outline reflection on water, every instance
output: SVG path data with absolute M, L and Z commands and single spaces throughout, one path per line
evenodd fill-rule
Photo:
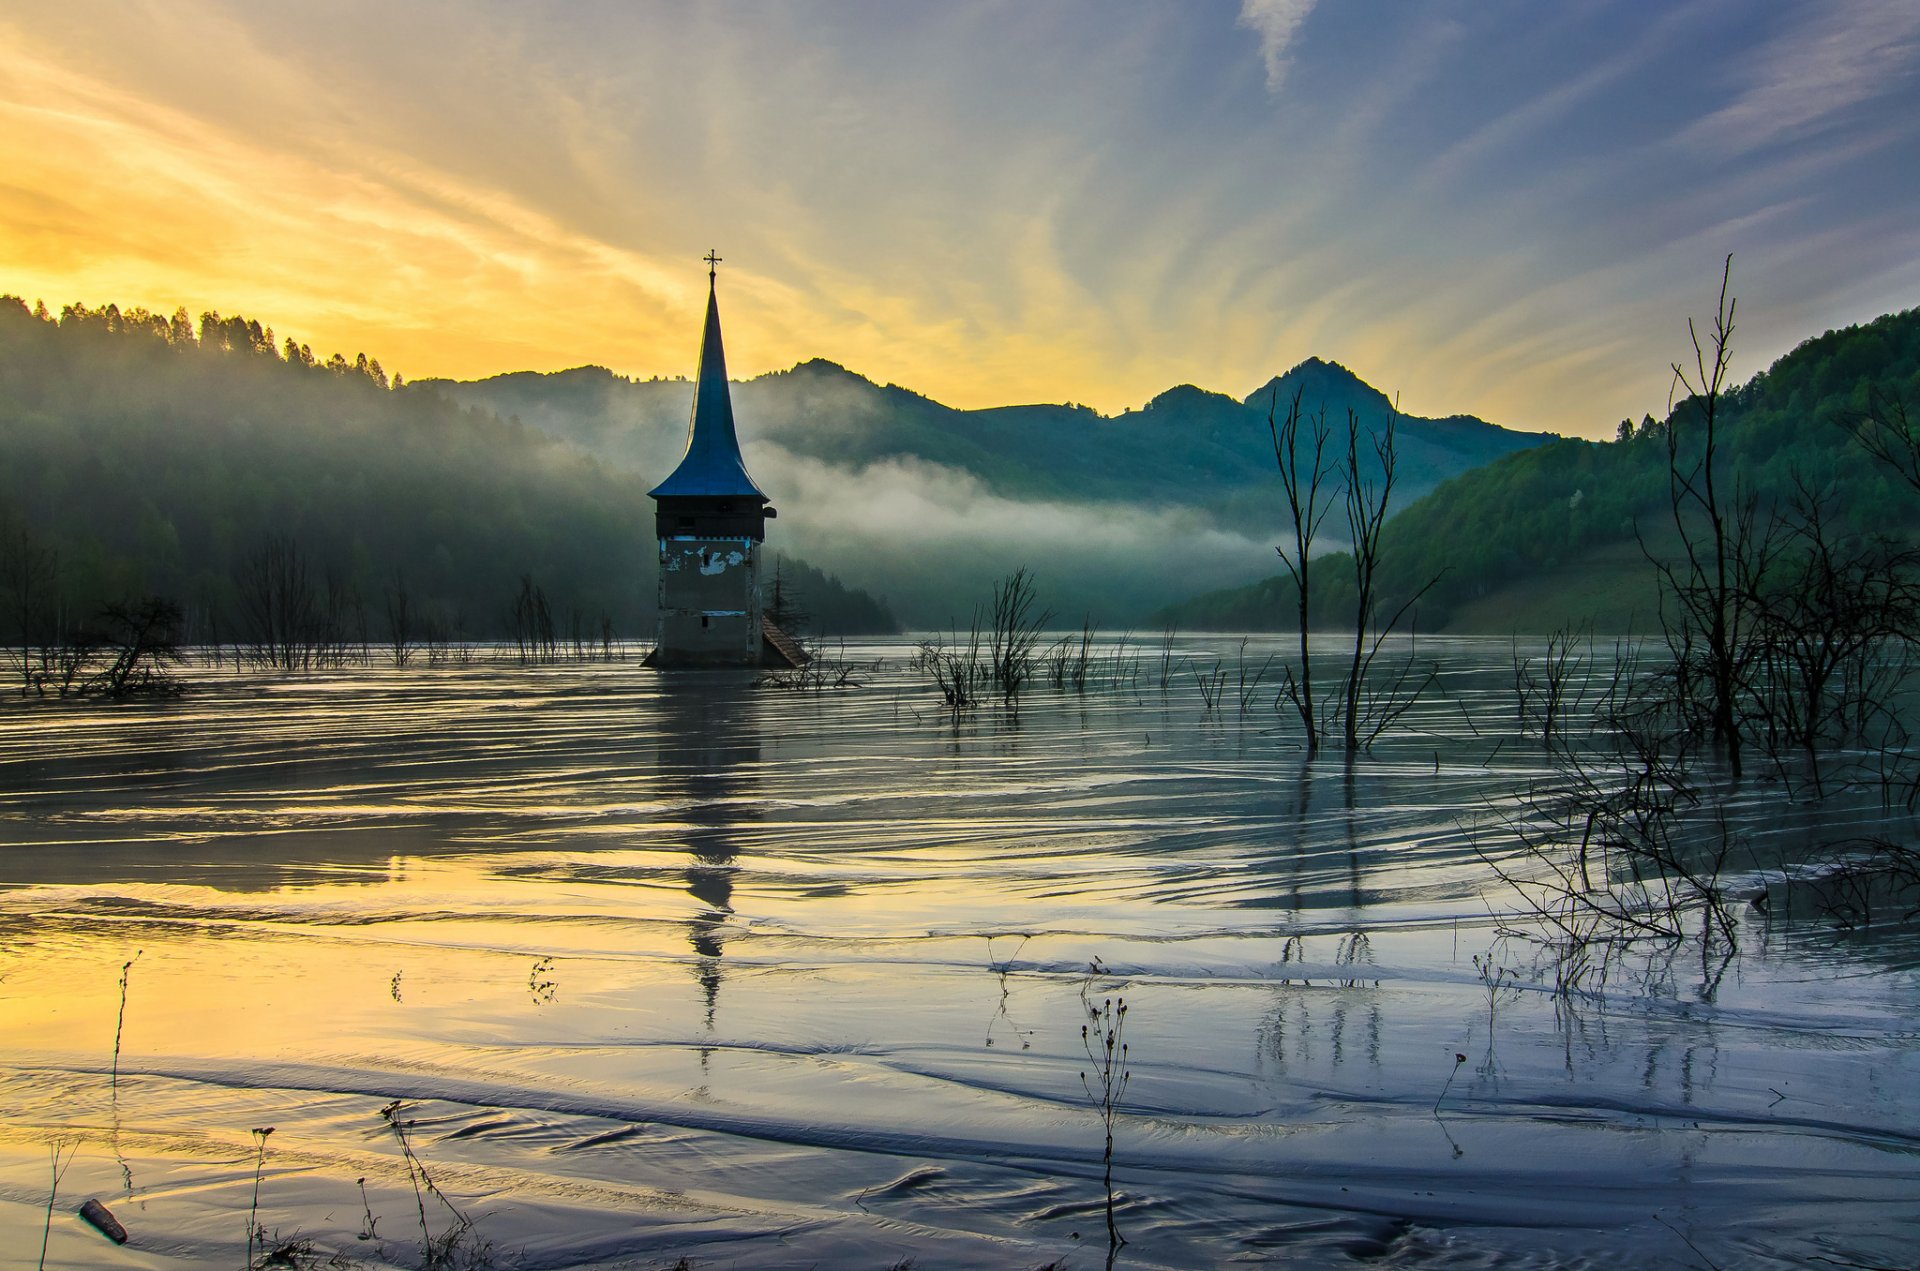
M 754 786 L 761 759 L 755 696 L 742 691 L 736 676 L 681 672 L 669 674 L 668 691 L 662 695 L 653 725 L 654 770 L 667 797 L 681 802 L 685 849 L 691 861 L 686 871 L 687 892 L 702 906 L 688 921 L 688 932 L 704 1002 L 706 1029 L 712 1031 L 724 972 L 725 926 L 731 917 L 739 828 L 755 819 Z
M 252 1182 L 249 1127 L 276 1125 L 261 1201 L 271 1223 L 362 1254 L 359 1179 L 397 1262 L 414 1198 L 377 1110 L 406 1099 L 439 1182 L 483 1211 L 486 1235 L 536 1266 L 632 1264 L 1018 1266 L 1099 1261 L 1101 1137 L 1080 1078 L 1082 995 L 1126 994 L 1132 1078 L 1115 1145 L 1126 1266 L 1377 1258 L 1447 1265 L 1795 1265 L 1816 1257 L 1885 1265 L 1920 1236 L 1909 1204 L 1920 1180 L 1920 1074 L 1910 1021 L 1920 999 L 1910 938 L 1746 917 L 1738 958 L 1683 945 L 1621 962 L 1603 997 L 1556 1001 L 1535 950 L 1505 930 L 1479 849 L 1501 852 L 1499 813 L 1551 767 L 1513 728 L 1507 643 L 1437 642 L 1441 691 L 1372 757 L 1308 759 L 1271 707 L 1207 709 L 1191 684 L 1032 698 L 1019 711 L 953 720 L 906 668 L 900 645 L 849 652 L 892 661 L 862 689 L 822 694 L 757 691 L 729 673 L 656 674 L 633 666 L 366 671 L 307 681 L 211 679 L 178 703 L 0 713 L 0 1247 L 38 1239 L 48 1142 L 82 1141 L 65 1195 L 121 1196 L 159 1265 L 233 1264 Z M 1850 812 L 1774 801 L 1742 813 L 1755 854 L 1833 829 Z M 120 968 L 136 950 L 118 1084 L 109 1081 Z M 48 1266 L 89 1266 L 85 1233 L 56 1230 Z

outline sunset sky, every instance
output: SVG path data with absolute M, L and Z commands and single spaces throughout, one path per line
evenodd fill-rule
M 1669 362 L 1686 351 L 1686 318 L 1710 312 L 1724 254 L 1732 252 L 1741 319 L 1735 372 L 1743 379 L 1808 335 L 1920 302 L 1920 5 L 1908 0 L 1821 3 L 1259 0 L 745 3 L 529 3 L 525 0 L 325 4 L 0 0 L 0 291 L 47 301 L 246 313 L 325 352 L 366 352 L 413 379 L 600 364 L 636 377 L 692 373 L 709 246 L 719 250 L 730 369 L 743 377 L 820 356 L 960 406 L 1070 400 L 1117 412 L 1182 381 L 1240 395 L 1308 355 L 1341 361 L 1421 415 L 1469 411 L 1511 426 L 1599 435 L 1666 402 Z

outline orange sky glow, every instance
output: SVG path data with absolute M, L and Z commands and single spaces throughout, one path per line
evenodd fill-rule
M 320 28 L 212 0 L 97 8 L 83 2 L 0 19 L 0 286 L 31 301 L 247 314 L 325 354 L 365 352 L 412 379 L 601 364 L 633 377 L 691 373 L 708 246 L 720 249 L 731 371 L 745 377 L 820 356 L 961 407 L 1072 399 L 1114 413 L 1184 381 L 1240 396 L 1308 355 L 1340 360 L 1420 414 L 1474 413 L 1510 426 L 1607 436 L 1619 417 L 1660 410 L 1689 315 L 1707 310 L 1727 251 L 1748 324 L 1741 377 L 1812 333 L 1910 304 L 1920 295 L 1920 246 L 1900 181 L 1880 180 L 1867 200 L 1819 193 L 1910 152 L 1915 127 L 1860 81 L 1920 34 L 1874 5 L 1853 6 L 1817 63 L 1793 61 L 1794 23 L 1753 34 L 1753 74 L 1661 115 L 1632 96 L 1637 77 L 1663 72 L 1655 44 L 1694 36 L 1682 5 L 1649 32 L 1621 26 L 1619 48 L 1575 55 L 1559 77 L 1476 98 L 1447 95 L 1474 43 L 1447 25 L 1362 38 L 1327 6 L 1291 5 L 1289 24 L 1262 26 L 1266 6 L 1122 6 L 1095 37 L 1050 10 L 1021 29 L 1004 5 L 956 5 L 936 15 L 882 14 L 859 4 L 811 6 L 811 19 L 641 6 L 561 15 L 444 2 L 397 14 L 352 4 Z M 1313 83 L 1363 53 L 1378 66 L 1334 104 Z M 1672 190 L 1662 174 L 1711 152 L 1697 188 Z

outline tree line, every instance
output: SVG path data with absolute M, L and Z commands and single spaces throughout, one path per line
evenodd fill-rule
M 1441 627 L 1478 599 L 1531 580 L 1553 581 L 1614 561 L 1641 631 L 1658 625 L 1659 596 L 1654 574 L 1640 568 L 1639 538 L 1661 557 L 1684 551 L 1668 509 L 1668 441 L 1677 422 L 1683 434 L 1696 407 L 1682 393 L 1662 417 L 1620 422 L 1612 442 L 1563 439 L 1505 456 L 1443 484 L 1396 515 L 1384 529 L 1378 582 L 1382 603 L 1396 607 L 1434 580 L 1409 616 L 1424 630 Z M 1920 515 L 1896 469 L 1873 461 L 1856 439 L 1857 425 L 1880 402 L 1920 400 L 1920 310 L 1909 310 L 1809 339 L 1743 384 L 1723 383 L 1716 398 L 1716 463 L 1762 507 L 1787 509 L 1805 490 L 1821 495 L 1826 535 L 1844 537 L 1886 530 L 1910 533 L 1920 525 Z M 1162 614 L 1189 629 L 1292 629 L 1298 608 L 1292 580 L 1283 574 L 1250 587 L 1199 598 Z M 1347 625 L 1344 616 L 1357 598 L 1330 554 L 1317 622 L 1330 629 Z
M 254 617 L 263 556 L 276 541 L 296 545 L 307 572 L 312 614 L 291 623 L 296 643 L 323 660 L 342 644 L 378 643 L 391 604 L 425 647 L 514 638 L 525 630 L 513 603 L 530 577 L 546 596 L 556 646 L 605 645 L 605 634 L 651 632 L 655 591 L 651 517 L 641 482 L 531 428 L 390 375 L 375 358 L 318 357 L 250 318 L 68 305 L 56 316 L 16 297 L 0 297 L 0 530 L 34 600 L 8 587 L 12 648 L 52 648 L 43 625 L 52 620 L 64 639 L 105 634 L 105 609 L 164 597 L 177 613 L 181 640 L 235 642 Z M 824 626 L 840 616 L 850 590 L 825 577 L 809 590 Z M 43 616 L 36 581 L 46 561 L 57 563 L 56 621 Z M 23 607 L 35 609 L 30 632 L 17 620 Z
M 404 387 L 398 372 L 389 378 L 377 359 L 371 359 L 362 351 L 351 363 L 337 351 L 324 360 L 317 359 L 310 346 L 287 337 L 283 345 L 276 346 L 273 328 L 240 316 L 224 317 L 217 311 L 203 311 L 196 326 L 183 305 L 168 317 L 134 306 L 123 312 L 115 302 L 93 309 L 82 303 L 65 304 L 57 321 L 41 300 L 36 302 L 31 315 L 40 322 L 74 330 L 93 329 L 109 335 L 142 335 L 179 348 L 193 347 L 276 358 L 290 365 L 364 377 L 383 389 Z M 15 305 L 24 310 L 24 301 L 14 296 L 0 296 L 0 305 Z

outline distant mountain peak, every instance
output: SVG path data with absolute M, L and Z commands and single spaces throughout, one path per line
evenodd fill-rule
M 791 370 L 795 372 L 822 373 L 833 373 L 863 380 L 867 379 L 841 364 L 822 357 L 814 357 L 795 365 Z
M 1392 399 L 1341 363 L 1313 356 L 1301 361 L 1284 373 L 1269 380 L 1244 399 L 1246 405 L 1263 409 L 1275 398 L 1275 386 L 1279 387 L 1278 400 L 1287 403 L 1296 389 L 1301 389 L 1303 410 L 1315 410 L 1324 401 L 1331 409 L 1344 410 L 1348 405 L 1360 409 L 1384 411 L 1392 409 Z
M 527 386 L 541 384 L 605 384 L 614 382 L 633 383 L 630 378 L 619 375 L 607 368 L 596 364 L 584 365 L 548 372 L 527 370 L 504 372 L 470 381 L 462 381 L 440 377 L 421 377 L 412 382 L 422 386 L 456 386 L 462 383 Z
M 1172 387 L 1155 396 L 1146 403 L 1142 410 L 1150 411 L 1213 401 L 1217 401 L 1238 404 L 1230 396 L 1187 383 Z
M 1330 371 L 1338 373 L 1359 381 L 1358 375 L 1339 362 L 1323 359 L 1317 356 L 1310 356 L 1297 364 L 1286 374 L 1291 375 Z
M 880 386 L 869 378 L 827 358 L 815 357 L 783 370 L 771 371 L 755 377 L 749 382 L 794 380 L 824 382 L 838 382 L 862 389 L 879 390 Z

